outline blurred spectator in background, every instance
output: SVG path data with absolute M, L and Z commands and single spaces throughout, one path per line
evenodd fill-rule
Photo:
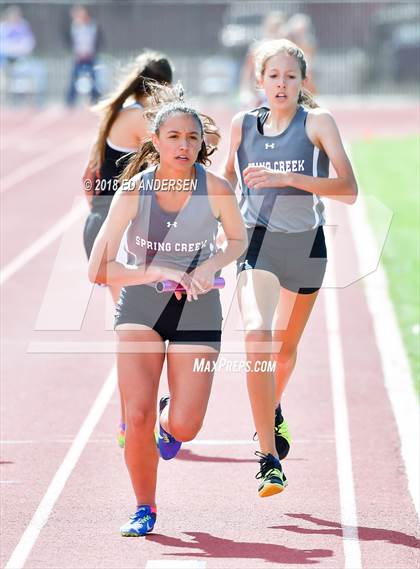
M 262 102 L 263 96 L 257 86 L 255 72 L 255 52 L 262 41 L 273 39 L 279 39 L 285 36 L 287 18 L 283 12 L 270 12 L 264 19 L 261 25 L 261 34 L 259 41 L 255 41 L 249 48 L 245 60 L 241 74 L 240 89 L 240 98 L 241 104 L 247 107 L 252 106 L 258 107 Z
M 90 81 L 88 91 L 90 95 L 91 103 L 96 103 L 100 97 L 100 93 L 97 86 L 97 80 L 95 70 L 95 62 L 98 49 L 100 36 L 97 24 L 85 6 L 74 6 L 71 10 L 71 22 L 68 39 L 71 46 L 74 58 L 69 87 L 66 101 L 69 106 L 74 106 L 78 92 L 78 84 L 80 80 L 86 80 Z
M 35 39 L 29 23 L 23 18 L 21 10 L 18 6 L 10 6 L 2 12 L 0 23 L 0 59 L 1 63 L 14 63 L 20 59 L 31 54 L 35 46 Z
M 293 15 L 287 20 L 286 15 L 282 12 L 270 12 L 264 19 L 261 26 L 261 37 L 249 47 L 241 74 L 240 95 L 241 104 L 246 107 L 257 107 L 267 103 L 262 92 L 258 89 L 255 74 L 255 53 L 261 42 L 266 40 L 286 38 L 290 40 L 303 50 L 308 65 L 307 74 L 307 89 L 313 93 L 317 93 L 313 78 L 312 63 L 316 48 L 316 43 L 314 30 L 311 18 L 307 15 L 303 13 L 297 13 Z
M 24 19 L 20 7 L 11 5 L 2 12 L 0 20 L 0 65 L 4 80 L 5 92 L 8 102 L 14 105 L 29 102 L 40 105 L 44 103 L 47 84 L 47 73 L 46 68 L 42 61 L 35 59 L 32 54 L 36 44 L 35 38 L 30 25 L 28 21 Z
M 307 64 L 307 79 L 306 88 L 313 93 L 317 93 L 313 78 L 312 68 L 312 64 L 316 49 L 316 42 L 313 24 L 311 18 L 307 14 L 301 13 L 296 13 L 290 17 L 287 23 L 285 32 L 285 37 L 300 47 L 304 53 Z

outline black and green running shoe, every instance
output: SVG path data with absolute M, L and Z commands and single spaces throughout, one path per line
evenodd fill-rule
M 258 488 L 258 493 L 260 497 L 268 497 L 282 492 L 288 483 L 285 475 L 284 474 L 279 460 L 272 455 L 256 451 L 255 455 L 259 457 L 260 469 L 255 478 L 262 480 Z
M 281 405 L 279 404 L 275 411 L 275 443 L 277 452 L 279 456 L 279 460 L 284 460 L 288 454 L 290 449 L 291 440 L 291 436 L 288 427 L 288 425 L 284 418 L 282 414 Z
M 279 456 L 279 460 L 284 460 L 287 456 L 289 452 L 292 438 L 288 428 L 288 425 L 283 416 L 280 403 L 275 410 L 275 425 L 274 429 L 276 450 Z M 258 440 L 257 432 L 255 432 L 253 438 L 254 442 Z

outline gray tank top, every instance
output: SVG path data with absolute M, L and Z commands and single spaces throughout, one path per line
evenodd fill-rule
M 168 212 L 163 210 L 157 201 L 154 186 L 156 166 L 151 167 L 143 171 L 140 175 L 139 203 L 137 215 L 132 221 L 127 231 L 125 246 L 129 264 L 142 265 L 148 265 L 152 262 L 157 265 L 183 270 L 188 272 L 192 270 L 216 253 L 216 237 L 218 229 L 218 220 L 214 217 L 208 197 L 207 188 L 206 171 L 201 164 L 195 163 L 195 178 L 190 197 L 181 210 L 177 212 Z
M 243 179 L 242 173 L 247 166 L 264 166 L 283 172 L 291 171 L 316 177 L 329 177 L 329 160 L 326 154 L 312 143 L 307 136 L 305 125 L 308 111 L 300 106 L 286 130 L 277 136 L 265 136 L 258 131 L 258 109 L 244 115 L 242 129 L 242 139 L 236 155 L 235 168 L 242 192 L 241 211 L 247 228 L 259 225 L 266 227 L 271 231 L 294 233 L 310 230 L 324 224 L 324 204 L 319 196 L 293 187 L 253 189 L 248 188 Z

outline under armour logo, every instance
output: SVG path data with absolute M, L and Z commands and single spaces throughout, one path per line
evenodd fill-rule
M 239 266 L 241 271 L 246 270 L 252 269 L 254 268 L 249 262 L 247 258 L 245 261 L 241 262 Z
M 275 146 L 275 144 L 273 143 L 265 143 L 265 149 L 269 149 L 269 148 L 273 149 Z
M 172 223 L 168 221 L 166 225 L 167 225 L 167 229 L 168 228 L 172 227 L 177 228 L 177 224 L 178 225 L 176 221 L 175 221 Z

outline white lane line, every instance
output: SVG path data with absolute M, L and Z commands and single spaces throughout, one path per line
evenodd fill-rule
M 146 565 L 146 569 L 206 569 L 206 561 L 200 560 L 149 560 Z
M 46 152 L 41 156 L 29 162 L 24 163 L 17 169 L 3 178 L 0 182 L 0 193 L 4 193 L 11 188 L 20 183 L 26 180 L 35 174 L 48 168 L 74 154 L 87 151 L 88 145 L 85 135 L 74 138 L 50 152 Z
M 87 205 L 81 200 L 77 200 L 77 202 L 69 213 L 65 215 L 44 234 L 23 251 L 8 264 L 4 268 L 0 274 L 0 285 L 2 285 L 11 277 L 37 255 L 54 241 L 84 215 L 87 213 Z
M 39 536 L 40 532 L 46 523 L 53 508 L 78 461 L 92 433 L 114 393 L 117 381 L 115 368 L 114 366 L 105 381 L 99 393 L 70 448 L 52 480 L 37 509 L 7 563 L 4 569 L 19 569 L 23 568 L 28 557 Z
M 348 413 L 345 382 L 346 383 L 342 344 L 337 292 L 336 288 L 324 289 L 329 359 L 336 443 L 337 472 L 339 484 L 341 519 L 343 534 L 343 544 L 345 563 L 345 569 L 361 569 L 362 565 L 358 529 L 356 501 L 354 485 Z M 334 248 L 331 244 L 328 248 L 329 263 L 335 268 L 334 255 Z M 330 276 L 333 278 L 333 270 Z
M 364 289 L 369 310 L 372 318 L 376 342 L 381 356 L 384 380 L 393 412 L 401 443 L 401 453 L 405 468 L 408 481 L 408 488 L 418 515 L 420 515 L 420 415 L 417 395 L 413 383 L 410 366 L 402 339 L 399 324 L 389 294 L 389 289 L 386 274 L 380 262 L 377 270 L 364 279 Z M 348 215 L 361 271 L 367 266 L 371 257 L 371 251 L 378 250 L 372 230 L 368 221 L 363 195 L 359 195 L 357 202 L 352 208 L 358 207 L 357 215 Z

